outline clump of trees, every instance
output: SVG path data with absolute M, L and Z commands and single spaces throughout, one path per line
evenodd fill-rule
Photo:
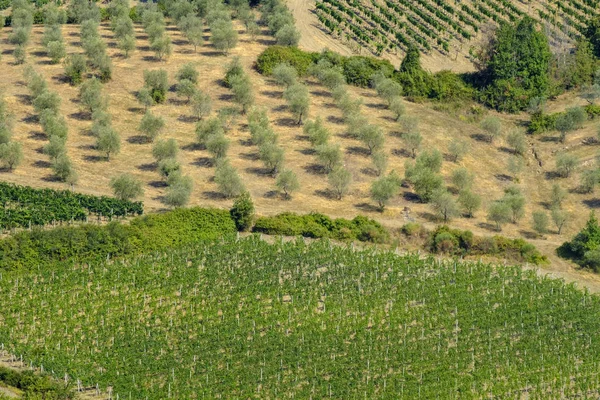
M 46 49 L 47 54 L 50 58 L 52 63 L 55 64 L 59 63 L 66 55 L 66 50 L 61 28 L 66 21 L 67 16 L 65 10 L 59 9 L 55 3 L 48 3 L 44 9 L 44 34 L 42 39 L 42 43 Z
M 268 26 L 269 32 L 276 38 L 279 45 L 288 46 L 297 46 L 300 39 L 300 33 L 296 28 L 294 18 L 293 16 L 285 4 L 279 0 L 273 0 L 264 3 L 261 8 L 261 22 Z
M 12 171 L 21 164 L 23 157 L 23 152 L 21 143 L 12 140 L 13 126 L 13 116 L 8 111 L 6 102 L 3 95 L 0 93 L 0 161 L 7 170 Z
M 115 35 L 117 46 L 121 51 L 124 58 L 128 58 L 135 49 L 136 45 L 135 33 L 134 29 L 133 22 L 130 16 L 130 6 L 128 0 L 112 0 L 109 5 L 108 9 L 111 23 L 110 26 Z
M 150 43 L 150 48 L 154 51 L 156 59 L 160 61 L 172 54 L 172 45 L 170 36 L 166 32 L 166 25 L 163 13 L 154 6 L 145 9 L 142 13 L 142 24 Z
M 73 187 L 77 181 L 78 177 L 74 167 L 66 152 L 66 143 L 68 132 L 68 127 L 64 118 L 60 114 L 60 108 L 61 98 L 57 93 L 49 90 L 47 83 L 42 75 L 38 73 L 29 65 L 25 70 L 25 77 L 28 83 L 28 87 L 34 108 L 38 114 L 38 118 L 44 132 L 48 139 L 48 143 L 44 148 L 44 152 L 50 157 L 53 173 L 57 178 Z
M 231 20 L 231 13 L 224 4 L 219 2 L 211 4 L 210 10 L 207 14 L 206 19 L 210 29 L 211 35 L 210 39 L 213 46 L 224 54 L 226 54 L 237 45 L 238 39 L 238 35 Z

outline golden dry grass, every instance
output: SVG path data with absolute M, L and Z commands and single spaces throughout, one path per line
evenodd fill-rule
M 80 178 L 76 190 L 91 194 L 110 194 L 109 178 L 128 171 L 144 182 L 144 203 L 148 212 L 164 209 L 161 200 L 165 189 L 152 165 L 151 144 L 139 144 L 137 128 L 143 113 L 133 94 L 143 85 L 143 70 L 163 68 L 168 71 L 171 84 L 179 66 L 190 61 L 200 70 L 200 87 L 211 95 L 215 109 L 232 106 L 229 90 L 220 84 L 226 66 L 235 56 L 239 56 L 251 77 L 258 105 L 265 107 L 286 151 L 286 166 L 298 175 L 301 188 L 288 202 L 275 193 L 275 179 L 262 173 L 256 147 L 246 145 L 249 137 L 244 117 L 240 117 L 228 135 L 231 140 L 229 156 L 254 199 L 259 214 L 273 214 L 285 211 L 305 212 L 318 211 L 334 217 L 351 217 L 363 213 L 393 228 L 406 223 L 404 209 L 410 209 L 410 216 L 419 222 L 432 226 L 430 206 L 413 201 L 409 189 L 404 189 L 381 215 L 369 198 L 369 187 L 374 178 L 369 157 L 360 151 L 361 143 L 345 136 L 345 126 L 339 122 L 340 112 L 327 91 L 313 80 L 308 80 L 312 100 L 310 118 L 321 116 L 335 135 L 334 140 L 344 148 L 346 165 L 353 174 L 354 181 L 350 195 L 339 201 L 327 197 L 327 177 L 315 171 L 316 157 L 308 152 L 309 143 L 302 138 L 302 127 L 293 124 L 279 88 L 271 80 L 260 75 L 252 68 L 257 55 L 272 41 L 268 36 L 260 36 L 256 42 L 241 33 L 239 45 L 227 56 L 220 55 L 207 43 L 195 53 L 174 26 L 167 27 L 174 43 L 174 53 L 167 61 L 155 62 L 142 29 L 137 27 L 137 50 L 130 59 L 123 59 L 117 48 L 112 34 L 105 23 L 101 28 L 114 64 L 113 80 L 106 84 L 114 126 L 122 137 L 122 151 L 107 163 L 94 148 L 95 139 L 87 133 L 92 121 L 82 117 L 76 99 L 78 90 L 63 81 L 63 66 L 49 64 L 40 42 L 43 28 L 36 26 L 28 50 L 28 62 L 44 75 L 53 89 L 60 93 L 62 100 L 61 112 L 69 122 L 68 154 L 76 165 Z M 459 164 L 444 162 L 443 173 L 447 181 L 452 170 L 461 165 L 476 173 L 475 191 L 482 195 L 485 209 L 492 201 L 501 197 L 504 189 L 513 183 L 503 177 L 510 155 L 501 139 L 492 145 L 471 138 L 480 132 L 478 125 L 453 115 L 433 110 L 432 104 L 406 103 L 407 113 L 420 119 L 425 148 L 436 148 L 445 153 L 452 138 L 461 137 L 470 142 L 472 150 Z M 28 101 L 22 66 L 12 64 L 11 47 L 4 39 L 0 86 L 16 118 L 15 139 L 24 144 L 25 162 L 12 173 L 1 173 L 0 179 L 37 187 L 64 188 L 64 184 L 53 180 L 47 157 L 40 152 L 46 142 L 39 125 L 31 118 L 35 113 Z M 571 190 L 576 186 L 577 181 L 546 179 L 554 168 L 553 155 L 563 147 L 590 163 L 598 146 L 581 144 L 584 138 L 595 135 L 597 123 L 589 122 L 585 128 L 571 135 L 564 145 L 538 138 L 528 139 L 542 156 L 543 168 L 538 165 L 531 152 L 526 155 L 526 169 L 522 174 L 519 185 L 527 197 L 526 216 L 518 225 L 506 225 L 503 234 L 511 237 L 531 236 L 531 211 L 543 208 L 555 180 Z M 180 158 L 185 172 L 194 179 L 194 189 L 190 205 L 230 207 L 232 201 L 222 199 L 212 178 L 214 174 L 207 152 L 195 149 L 195 123 L 189 119 L 190 109 L 176 98 L 175 93 L 169 93 L 169 101 L 152 109 L 166 120 L 166 128 L 161 137 L 176 139 L 181 148 Z M 363 112 L 371 122 L 380 125 L 386 133 L 385 149 L 390 158 L 390 168 L 403 175 L 406 158 L 396 121 L 371 89 L 350 88 L 351 92 L 363 99 Z M 596 206 L 596 196 L 571 193 L 564 207 L 573 213 L 573 220 L 562 236 L 550 234 L 543 240 L 533 240 L 548 253 L 584 224 L 590 205 Z M 493 234 L 481 210 L 474 219 L 457 218 L 451 225 L 481 234 Z M 79 52 L 78 27 L 69 25 L 62 28 L 70 52 Z M 501 116 L 507 129 L 523 120 L 525 116 Z M 560 98 L 551 108 L 569 106 L 576 98 Z M 560 271 L 572 271 L 568 264 L 555 260 Z

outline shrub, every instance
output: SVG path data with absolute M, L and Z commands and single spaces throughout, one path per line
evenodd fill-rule
M 340 200 L 348 193 L 349 188 L 352 181 L 352 175 L 350 171 L 346 168 L 342 166 L 339 166 L 328 173 L 328 182 L 337 199 Z
M 165 123 L 162 117 L 158 116 L 154 116 L 150 111 L 146 111 L 140 122 L 138 129 L 145 137 L 147 142 L 153 142 L 158 136 L 164 127 Z
M 238 196 L 245 191 L 243 183 L 235 168 L 231 166 L 227 159 L 222 159 L 217 165 L 214 179 L 220 190 L 227 198 L 232 198 Z
M 281 171 L 277 178 L 276 183 L 276 187 L 284 192 L 284 194 L 287 199 L 291 198 L 292 192 L 297 191 L 300 187 L 298 179 L 295 173 L 289 169 Z
M 176 158 L 179 150 L 177 143 L 173 138 L 166 140 L 160 140 L 155 143 L 152 149 L 152 154 L 156 161 L 159 162 L 163 160 L 171 158 L 172 159 Z
M 111 178 L 110 185 L 113 190 L 115 197 L 121 200 L 132 200 L 137 198 L 143 195 L 143 189 L 141 181 L 136 178 L 130 174 L 122 174 Z
M 159 70 L 144 70 L 144 78 L 145 86 L 150 90 L 150 94 L 153 99 L 155 103 L 162 103 L 165 101 L 168 88 L 168 76 L 166 70 L 161 69 Z
M 279 64 L 286 63 L 295 68 L 299 76 L 306 76 L 309 66 L 314 63 L 318 55 L 319 54 L 305 52 L 295 47 L 279 46 L 270 46 L 258 56 L 256 63 L 258 71 L 262 74 L 269 76 L 273 73 L 273 69 Z
M 249 192 L 245 191 L 239 196 L 235 199 L 233 206 L 230 211 L 230 215 L 234 222 L 238 231 L 245 231 L 250 230 L 254 222 L 255 216 L 255 210 L 253 202 Z

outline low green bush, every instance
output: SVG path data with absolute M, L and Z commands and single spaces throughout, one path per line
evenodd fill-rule
M 315 62 L 318 58 L 318 53 L 311 53 L 303 51 L 295 47 L 283 46 L 269 46 L 265 51 L 258 56 L 256 63 L 257 70 L 262 74 L 267 76 L 271 75 L 274 67 L 282 63 L 286 63 L 294 67 L 297 71 L 299 76 L 306 76 L 309 66 Z
M 23 231 L 0 241 L 0 269 L 36 268 L 57 261 L 73 260 L 80 261 L 123 255 L 157 251 L 193 243 L 202 240 L 216 239 L 236 232 L 235 224 L 226 210 L 191 208 L 189 209 L 177 209 L 168 213 L 149 215 L 133 219 L 129 225 L 114 222 L 104 226 L 86 224 L 78 227 L 69 227 L 46 230 L 35 229 L 31 231 Z
M 554 130 L 557 118 L 560 116 L 560 113 L 550 114 L 537 113 L 532 115 L 531 120 L 528 127 L 528 132 L 531 134 L 538 134 Z
M 594 119 L 599 116 L 600 116 L 600 105 L 594 104 L 589 104 L 584 107 L 589 119 Z
M 531 244 L 522 239 L 512 239 L 500 236 L 486 237 L 475 237 L 471 231 L 466 231 L 455 229 L 443 225 L 430 232 L 425 244 L 425 249 L 434 253 L 442 253 L 460 256 L 496 256 L 521 262 L 527 262 L 537 265 L 547 263 L 547 258 L 543 255 Z M 418 229 L 415 223 L 408 230 L 404 227 L 400 230 L 404 235 L 411 236 L 409 232 L 416 232 Z
M 351 220 L 343 219 L 333 219 L 323 214 L 315 213 L 300 215 L 293 213 L 284 213 L 276 216 L 268 217 L 260 217 L 256 221 L 252 232 L 262 233 L 272 235 L 295 236 L 300 236 L 312 238 L 329 238 L 339 240 L 357 240 L 365 242 L 380 243 L 386 242 L 389 238 L 389 234 L 386 229 L 377 222 L 363 216 L 358 216 Z

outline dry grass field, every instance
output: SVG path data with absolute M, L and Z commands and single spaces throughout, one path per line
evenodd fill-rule
M 225 67 L 235 56 L 239 56 L 252 80 L 257 105 L 265 107 L 286 151 L 286 166 L 297 174 L 301 187 L 291 200 L 285 200 L 276 191 L 274 177 L 265 174 L 255 146 L 250 145 L 245 116 L 240 116 L 228 134 L 231 141 L 229 158 L 242 177 L 260 214 L 274 214 L 286 211 L 305 212 L 318 211 L 337 218 L 365 214 L 393 228 L 401 227 L 409 219 L 432 226 L 436 223 L 429 206 L 415 201 L 410 189 L 403 188 L 400 195 L 391 202 L 384 213 L 380 213 L 369 198 L 370 183 L 375 179 L 370 160 L 358 141 L 347 137 L 341 115 L 329 92 L 312 79 L 307 80 L 311 95 L 310 119 L 321 116 L 344 150 L 345 164 L 353 174 L 351 193 L 339 202 L 329 195 L 327 177 L 316 168 L 316 159 L 299 126 L 295 125 L 282 97 L 281 89 L 273 81 L 258 74 L 253 68 L 256 58 L 274 39 L 262 34 L 254 41 L 240 27 L 240 43 L 226 56 L 215 52 L 208 40 L 196 53 L 172 24 L 166 28 L 174 43 L 174 53 L 165 61 L 156 61 L 141 27 L 136 25 L 137 49 L 129 59 L 122 58 L 107 24 L 102 24 L 101 31 L 114 65 L 113 79 L 103 87 L 109 96 L 113 125 L 122 137 L 121 152 L 107 162 L 94 147 L 95 140 L 88 131 L 92 123 L 82 111 L 77 100 L 78 88 L 65 83 L 62 65 L 50 65 L 41 43 L 43 27 L 35 25 L 29 46 L 27 62 L 45 76 L 50 85 L 62 98 L 61 112 L 69 122 L 68 154 L 75 164 L 80 178 L 75 190 L 90 194 L 110 194 L 109 178 L 124 172 L 131 173 L 143 181 L 145 192 L 143 199 L 147 213 L 164 209 L 161 201 L 165 188 L 153 163 L 150 144 L 140 142 L 137 127 L 143 114 L 134 93 L 143 86 L 143 70 L 164 68 L 168 71 L 170 84 L 175 84 L 175 72 L 184 63 L 193 63 L 200 72 L 200 87 L 213 98 L 213 114 L 220 108 L 232 106 L 230 91 L 221 84 Z M 527 237 L 551 257 L 554 248 L 582 226 L 590 210 L 600 206 L 600 201 L 595 194 L 583 195 L 574 192 L 578 178 L 554 179 L 554 155 L 562 149 L 576 154 L 582 159 L 582 166 L 593 163 L 600 146 L 586 139 L 597 136 L 598 122 L 591 121 L 570 136 L 565 144 L 557 143 L 552 133 L 542 137 L 527 137 L 531 148 L 526 157 L 526 167 L 517 183 L 527 197 L 526 216 L 517 225 L 507 224 L 502 234 L 513 237 Z M 461 137 L 469 141 L 471 150 L 459 164 L 445 160 L 442 170 L 448 184 L 451 171 L 461 165 L 476 173 L 474 191 L 483 196 L 483 206 L 474 219 L 459 218 L 452 221 L 452 226 L 473 231 L 478 234 L 494 234 L 492 227 L 485 219 L 487 205 L 502 196 L 503 189 L 515 183 L 505 174 L 510 153 L 502 139 L 491 143 L 478 141 L 479 125 L 462 116 L 434 110 L 433 104 L 416 104 L 406 102 L 407 114 L 418 117 L 424 140 L 422 149 L 438 149 L 445 153 L 452 138 Z M 13 173 L 1 172 L 0 179 L 36 187 L 65 188 L 64 184 L 54 180 L 47 157 L 40 151 L 46 140 L 30 103 L 21 65 L 14 65 L 6 29 L 2 33 L 2 71 L 0 85 L 16 121 L 14 139 L 24 145 L 25 161 Z M 209 154 L 195 146 L 195 126 L 190 107 L 171 91 L 165 104 L 153 107 L 153 112 L 165 119 L 166 127 L 161 137 L 176 139 L 181 149 L 179 157 L 185 173 L 193 178 L 194 188 L 190 204 L 226 208 L 233 202 L 223 198 L 213 180 L 214 170 Z M 382 127 L 386 134 L 385 150 L 389 156 L 389 167 L 403 176 L 405 162 L 410 159 L 398 132 L 399 125 L 372 89 L 349 88 L 352 93 L 363 98 L 363 112 L 371 122 Z M 564 206 L 574 216 L 561 236 L 550 234 L 543 239 L 534 238 L 531 227 L 531 212 L 545 207 L 552 186 L 556 181 L 571 192 Z M 70 53 L 81 52 L 78 26 L 65 25 L 62 30 Z M 501 116 L 506 130 L 525 121 L 527 115 Z M 560 99 L 549 105 L 554 111 L 581 101 L 572 96 Z M 553 269 L 563 273 L 573 273 L 571 266 L 553 258 Z M 535 160 L 531 151 L 534 147 L 541 156 L 542 166 Z

